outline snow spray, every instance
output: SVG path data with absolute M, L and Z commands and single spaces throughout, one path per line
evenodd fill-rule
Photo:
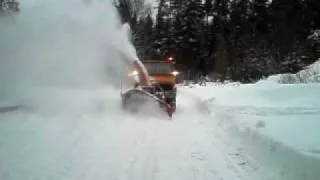
M 120 80 L 116 78 L 118 74 L 121 62 L 118 50 L 121 49 L 129 56 L 134 57 L 128 59 L 138 59 L 135 54 L 134 47 L 129 43 L 126 31 L 126 26 L 122 26 L 115 8 L 110 0 L 102 1 L 92 1 L 90 4 L 85 1 L 70 1 L 60 0 L 52 1 L 33 0 L 21 2 L 21 12 L 0 18 L 0 52 L 1 56 L 0 61 L 0 101 L 8 101 L 18 103 L 28 103 L 30 102 L 44 104 L 58 102 L 56 106 L 60 106 L 70 98 L 72 103 L 77 104 L 76 100 L 83 98 L 83 96 L 76 95 L 75 91 L 101 88 L 107 84 L 112 84 Z

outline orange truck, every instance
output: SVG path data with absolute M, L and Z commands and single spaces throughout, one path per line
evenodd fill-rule
M 134 108 L 139 108 L 141 104 L 145 101 L 146 97 L 151 98 L 159 103 L 159 105 L 165 109 L 171 118 L 173 112 L 176 110 L 176 99 L 177 95 L 176 78 L 178 74 L 174 66 L 175 63 L 171 57 L 166 60 L 156 60 L 134 61 L 132 65 L 133 70 L 129 73 L 129 77 L 131 77 L 135 85 L 132 89 L 130 89 L 124 93 L 122 93 L 122 103 L 125 108 L 129 105 Z
M 149 78 L 151 85 L 158 89 L 156 90 L 162 92 L 163 92 L 164 97 L 166 102 L 171 105 L 175 110 L 176 108 L 176 98 L 177 94 L 176 83 L 176 77 L 179 73 L 175 70 L 174 63 L 175 62 L 169 61 L 155 61 L 149 60 L 151 61 L 142 61 L 148 72 Z

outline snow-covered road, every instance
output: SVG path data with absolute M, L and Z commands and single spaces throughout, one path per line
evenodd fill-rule
M 236 149 L 228 143 L 229 139 L 223 129 L 212 131 L 207 121 L 212 118 L 204 112 L 200 112 L 194 99 L 182 95 L 179 99 L 179 109 L 173 121 L 149 117 L 138 117 L 125 114 L 112 104 L 118 105 L 120 99 L 101 99 L 97 102 L 91 104 L 94 108 L 88 106 L 75 108 L 70 112 L 55 110 L 56 116 L 47 111 L 33 112 L 27 109 L 15 112 L 0 115 L 0 178 L 8 180 L 33 179 L 96 179 L 178 179 L 244 179 L 259 172 L 246 173 L 241 168 L 254 168 L 243 164 L 245 160 L 236 154 Z
M 196 179 L 200 180 L 211 179 L 236 180 L 236 179 L 251 180 L 287 179 L 294 180 L 302 179 L 315 180 L 319 175 L 320 161 L 299 154 L 293 150 L 284 147 L 279 144 L 265 140 L 246 132 L 239 131 L 228 123 L 229 118 L 208 107 L 196 94 L 185 88 L 180 88 L 178 103 L 179 108 L 173 120 L 124 114 L 119 108 L 119 99 L 117 90 L 105 89 L 106 94 L 95 91 L 81 92 L 82 97 L 63 107 L 61 103 L 46 104 L 50 109 L 43 108 L 43 104 L 34 104 L 33 108 L 26 108 L 15 112 L 0 114 L 0 179 L 6 180 L 39 179 L 93 180 L 106 179 L 136 180 L 145 179 Z M 86 102 L 86 105 L 76 105 L 75 101 L 81 103 Z M 75 96 L 80 94 L 74 92 Z M 66 107 L 70 111 L 65 111 Z

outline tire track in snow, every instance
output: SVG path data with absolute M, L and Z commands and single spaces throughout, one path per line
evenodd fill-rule
M 273 178 L 278 180 L 285 179 L 275 174 L 271 174 L 273 168 L 268 168 L 268 164 L 264 164 L 252 154 L 255 152 L 242 147 L 247 145 L 240 141 L 242 137 L 235 133 L 230 133 L 229 129 L 224 125 L 224 121 L 228 121 L 231 116 L 221 116 L 217 114 L 210 115 L 207 110 L 202 108 L 201 102 L 181 93 L 178 100 L 178 112 L 172 120 L 153 118 L 145 118 L 124 114 L 120 111 L 115 111 L 115 108 L 107 107 L 98 114 L 83 112 L 77 114 L 58 115 L 49 118 L 41 115 L 34 117 L 29 114 L 19 116 L 11 114 L 13 122 L 5 120 L 1 122 L 3 134 L 14 142 L 16 146 L 7 146 L 11 143 L 0 139 L 0 143 L 3 143 L 3 153 L 0 157 L 9 156 L 5 161 L 9 168 L 0 167 L 0 178 L 4 173 L 19 174 L 15 176 L 7 176 L 6 180 L 17 180 L 25 174 L 18 169 L 25 168 L 27 172 L 32 174 L 35 180 L 41 179 L 96 180 L 104 179 L 131 180 L 149 179 L 158 180 L 174 180 L 178 179 L 191 180 L 242 180 L 265 180 Z M 19 155 L 14 156 L 7 151 L 12 147 L 17 147 L 13 152 Z M 35 163 L 35 165 L 29 167 L 27 161 Z M 17 135 L 23 141 L 14 141 Z M 19 151 L 20 147 L 24 147 L 26 153 Z M 44 138 L 39 142 L 39 137 Z M 19 118 L 23 120 L 14 120 Z
M 27 140 L 29 147 L 28 152 L 35 151 L 29 158 L 23 158 L 22 161 L 27 161 L 36 157 L 34 168 L 30 167 L 29 173 L 33 173 L 34 179 L 66 179 L 70 180 L 81 179 L 121 179 L 125 180 L 130 179 L 134 180 L 147 179 L 161 180 L 166 179 L 171 180 L 180 179 L 193 180 L 216 179 L 231 180 L 242 179 L 238 173 L 228 167 L 237 163 L 225 157 L 228 156 L 223 141 L 217 141 L 213 144 L 208 128 L 208 122 L 213 118 L 198 109 L 194 99 L 183 96 L 181 98 L 189 102 L 185 104 L 180 101 L 181 108 L 172 121 L 152 118 L 136 119 L 131 116 L 117 114 L 111 109 L 101 116 L 85 113 L 62 115 L 57 115 L 48 119 L 38 114 L 39 121 L 34 121 L 28 125 L 38 127 Z M 45 139 L 39 144 L 33 143 L 37 136 L 45 135 Z M 38 167 L 42 167 L 43 172 L 36 174 Z M 14 169 L 10 173 L 22 174 Z M 221 130 L 221 134 L 214 133 L 222 137 L 225 132 Z M 24 144 L 17 144 L 18 148 Z M 27 166 L 24 162 L 21 167 Z M 11 180 L 16 178 L 7 178 Z
M 207 138 L 206 139 L 211 143 L 206 145 L 203 143 L 201 144 L 209 148 L 201 148 L 196 151 L 199 156 L 197 163 L 204 168 L 212 167 L 216 168 L 215 174 L 221 179 L 266 179 L 278 178 L 278 176 L 274 174 L 267 168 L 261 168 L 261 166 L 256 159 L 250 156 L 242 147 L 237 141 L 239 141 L 238 137 L 231 133 L 229 129 L 225 127 L 223 122 L 228 120 L 228 116 L 224 117 L 220 116 L 216 116 L 208 107 L 206 101 L 203 101 L 198 97 L 190 93 L 186 92 L 182 90 L 183 94 L 187 95 L 193 99 L 194 103 L 193 103 L 200 111 L 198 109 L 199 117 L 197 119 L 199 124 L 203 126 L 195 129 L 201 129 L 205 131 L 202 136 Z M 221 162 L 219 166 L 225 167 L 223 168 L 217 168 L 215 164 L 210 161 L 217 161 Z M 207 152 L 208 153 L 203 153 L 203 149 L 207 149 L 212 147 L 212 150 Z M 200 155 L 202 154 L 206 154 L 206 158 Z M 225 170 L 228 168 L 229 172 Z M 200 137 L 196 139 L 202 139 Z M 210 99 L 211 101 L 215 99 Z
M 149 132 L 143 127 L 142 129 L 138 129 L 139 132 L 135 134 L 135 137 L 133 143 L 133 148 L 132 146 L 133 151 L 130 151 L 131 153 L 126 169 L 127 177 L 127 179 L 138 180 L 156 180 L 157 166 L 158 160 L 157 153 L 156 149 L 152 148 L 150 142 L 148 135 Z
M 239 166 L 243 171 L 253 175 L 260 179 L 272 179 L 295 180 L 305 179 L 310 180 L 316 180 L 320 175 L 320 163 L 319 159 L 308 157 L 304 157 L 302 154 L 295 150 L 287 147 L 282 144 L 275 141 L 276 140 L 269 139 L 252 130 L 241 130 L 236 124 L 237 113 L 233 113 L 242 110 L 242 109 L 225 110 L 218 106 L 213 106 L 212 115 L 217 119 L 219 119 L 218 122 L 212 122 L 207 125 L 210 127 L 217 127 L 217 125 L 229 133 L 222 133 L 222 134 L 231 136 L 228 139 L 234 138 L 233 142 L 240 148 L 237 150 L 230 150 L 231 159 L 234 159 L 239 162 Z M 249 112 L 255 112 L 256 108 L 245 107 Z M 212 128 L 212 134 L 216 134 L 218 128 Z M 269 111 L 272 109 L 259 109 L 258 113 L 262 111 Z M 269 172 L 271 173 L 263 173 L 267 175 L 260 178 L 262 172 Z M 277 109 L 275 113 L 279 112 Z
M 225 179 L 223 180 L 244 179 L 243 174 L 239 173 L 235 167 L 237 166 L 234 160 L 228 158 L 229 154 L 227 154 L 226 149 L 226 144 L 222 141 L 212 141 L 211 131 L 208 130 L 209 126 L 208 121 L 212 121 L 212 117 L 210 116 L 207 108 L 203 102 L 198 98 L 189 97 L 183 97 L 188 99 L 193 102 L 189 104 L 188 102 L 189 106 L 180 108 L 185 108 L 186 117 L 191 114 L 195 114 L 196 115 L 194 119 L 188 118 L 187 121 L 191 121 L 192 125 L 191 125 L 193 133 L 192 142 L 190 146 L 190 160 L 191 170 L 193 173 L 193 179 Z M 182 113 L 180 118 L 185 118 Z M 215 131 L 214 134 L 218 134 Z

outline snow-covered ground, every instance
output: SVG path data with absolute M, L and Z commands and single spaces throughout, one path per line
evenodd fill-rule
M 200 94 L 209 105 L 213 111 L 226 112 L 227 116 L 235 117 L 234 120 L 243 131 L 254 130 L 265 135 L 269 136 L 290 146 L 302 151 L 316 152 L 320 150 L 320 142 L 318 130 L 320 123 L 320 101 L 319 92 L 320 84 L 302 84 L 290 85 L 263 83 L 256 84 L 215 86 L 190 88 L 188 92 L 195 94 Z
M 193 85 L 188 87 L 184 87 L 183 93 L 195 97 L 203 102 L 210 111 L 210 114 L 218 121 L 220 126 L 228 129 L 234 137 L 240 137 L 241 141 L 240 146 L 245 146 L 246 152 L 252 152 L 251 157 L 256 157 L 260 163 L 266 163 L 274 169 L 281 169 L 280 176 L 285 176 L 295 179 L 318 179 L 320 170 L 320 136 L 318 128 L 320 124 L 320 101 L 319 90 L 320 86 L 314 78 L 320 75 L 319 60 L 305 69 L 295 74 L 291 74 L 290 77 L 297 77 L 295 82 L 289 79 L 287 74 L 271 76 L 254 84 L 248 84 L 230 83 L 226 84 L 216 83 L 207 83 L 207 86 L 203 86 Z
M 0 52 L 2 56 L 0 64 L 0 180 L 7 180 L 106 180 L 163 179 L 170 180 L 182 179 L 257 180 L 318 180 L 320 176 L 320 161 L 317 155 L 320 149 L 319 138 L 317 131 L 320 107 L 317 84 L 282 85 L 269 80 L 250 85 L 228 84 L 215 84 L 205 87 L 178 87 L 178 109 L 172 121 L 162 117 L 142 114 L 134 115 L 123 112 L 120 107 L 120 90 L 117 86 L 121 63 L 117 52 L 121 51 L 128 57 L 136 58 L 133 49 L 126 39 L 126 29 L 122 29 L 111 6 L 110 1 L 57 1 L 28 0 L 22 2 L 20 16 L 12 15 L 0 18 Z
M 258 105 L 259 101 L 263 103 L 263 96 L 259 95 L 259 90 L 249 86 L 233 86 L 194 88 L 179 87 L 178 109 L 173 120 L 157 117 L 127 114 L 120 110 L 120 99 L 118 90 L 108 86 L 95 90 L 56 90 L 57 94 L 68 98 L 64 104 L 57 100 L 44 103 L 39 102 L 16 111 L 0 114 L 0 179 L 10 180 L 31 179 L 125 179 L 221 179 L 228 180 L 243 179 L 247 180 L 264 179 L 305 179 L 316 180 L 319 175 L 320 160 L 315 157 L 302 155 L 296 147 L 308 148 L 319 140 L 312 130 L 317 128 L 316 124 L 310 128 L 313 119 L 308 117 L 317 115 L 311 112 L 310 116 L 304 113 L 299 113 L 299 108 L 293 112 L 277 102 L 266 108 L 262 104 Z M 306 129 L 297 128 L 298 123 Z M 260 126 L 258 122 L 263 122 Z

